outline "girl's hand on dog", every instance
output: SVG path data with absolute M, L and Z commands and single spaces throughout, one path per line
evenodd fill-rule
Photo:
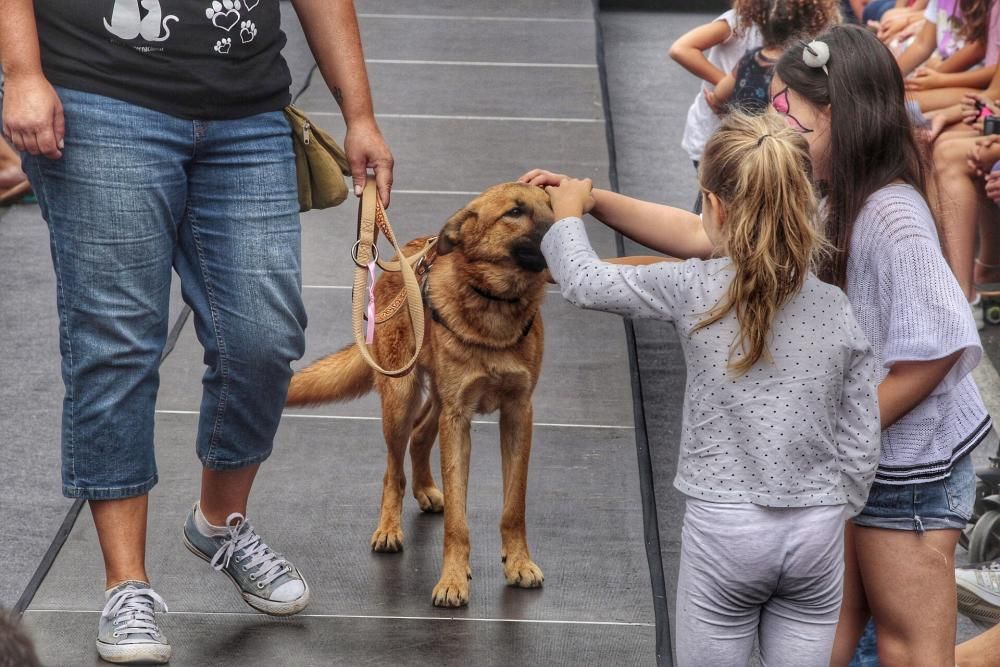
M 545 189 L 550 195 L 550 202 L 554 210 L 556 221 L 572 215 L 560 215 L 555 209 L 555 202 L 549 188 L 558 187 L 566 181 L 573 181 L 584 182 L 579 179 L 574 179 L 569 176 L 540 169 L 533 169 L 520 177 L 517 181 Z M 587 197 L 581 213 L 575 214 L 579 216 L 592 210 L 596 204 L 591 192 L 593 182 L 589 179 L 584 179 L 588 185 Z
M 593 188 L 591 179 L 584 179 L 566 178 L 557 185 L 546 186 L 545 190 L 549 195 L 555 219 L 559 220 L 570 217 L 581 217 L 593 207 L 593 198 L 591 194 Z
M 571 178 L 566 175 L 556 173 L 541 169 L 534 169 L 519 177 L 518 182 L 545 188 L 549 186 L 557 186 L 565 180 Z

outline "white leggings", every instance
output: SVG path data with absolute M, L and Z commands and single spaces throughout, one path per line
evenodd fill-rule
M 748 504 L 715 503 L 689 498 L 683 524 L 681 557 L 677 591 L 676 652 L 679 667 L 746 667 L 756 638 L 760 641 L 761 663 L 766 667 L 826 667 L 829 663 L 842 597 L 844 562 L 843 532 L 846 515 L 844 506 L 824 506 L 801 508 L 771 508 Z

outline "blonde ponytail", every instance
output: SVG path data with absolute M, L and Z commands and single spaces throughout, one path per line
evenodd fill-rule
M 800 290 L 817 257 L 826 247 L 822 234 L 815 228 L 816 200 L 811 179 L 811 165 L 805 139 L 774 113 L 753 116 L 735 112 L 728 115 L 706 146 L 700 168 L 701 189 L 716 194 L 724 209 L 722 254 L 730 257 L 735 274 L 727 293 L 693 329 L 692 333 L 716 322 L 735 309 L 740 331 L 731 346 L 729 368 L 739 374 L 747 372 L 762 358 L 769 358 L 768 341 L 775 314 Z

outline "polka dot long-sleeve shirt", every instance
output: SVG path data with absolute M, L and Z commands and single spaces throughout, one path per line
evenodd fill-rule
M 855 514 L 864 506 L 879 458 L 879 423 L 873 354 L 842 291 L 810 275 L 802 288 L 775 316 L 768 349 L 770 354 L 741 376 L 728 369 L 730 347 L 740 330 L 734 311 L 697 333 L 690 331 L 725 294 L 734 275 L 728 258 L 629 266 L 603 263 L 590 246 L 582 219 L 568 218 L 555 223 L 542 241 L 542 250 L 565 299 L 581 307 L 620 314 L 626 317 L 674 321 L 688 366 L 676 487 L 689 496 L 716 502 L 747 502 L 770 507 L 797 507 L 848 504 Z

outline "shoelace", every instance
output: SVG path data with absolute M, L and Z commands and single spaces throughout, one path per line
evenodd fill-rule
M 132 634 L 146 634 L 155 635 L 159 632 L 154 617 L 154 611 L 168 612 L 166 603 L 156 592 L 149 588 L 138 589 L 132 588 L 125 588 L 111 596 L 101 613 L 103 618 L 111 618 L 115 629 L 113 637 L 126 636 Z
M 978 564 L 974 566 L 977 581 L 979 585 L 989 587 L 996 593 L 1000 593 L 1000 561 L 992 561 L 986 563 Z
M 259 568 L 250 574 L 250 579 L 257 582 L 257 588 L 262 589 L 280 576 L 292 570 L 291 564 L 280 555 L 269 548 L 239 512 L 228 515 L 226 523 L 230 535 L 222 544 L 212 559 L 211 564 L 217 571 L 227 567 L 235 553 L 235 562 L 248 561 L 241 566 L 245 572 L 255 567 Z

